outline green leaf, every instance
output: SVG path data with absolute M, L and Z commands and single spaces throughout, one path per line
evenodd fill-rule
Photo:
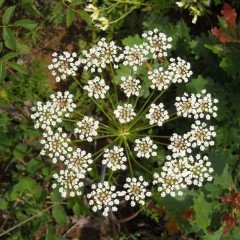
M 62 10 L 62 6 L 63 6 L 61 2 L 60 2 L 56 3 L 56 4 L 52 12 L 52 14 L 53 16 L 57 14 Z
M 220 229 L 214 232 L 215 233 L 205 235 L 203 238 L 203 240 L 220 240 L 221 238 L 221 236 L 224 228 L 223 226 L 219 228 Z
M 25 74 L 27 74 L 27 72 L 25 68 L 21 65 L 17 63 L 13 62 L 9 62 L 8 65 L 12 68 L 20 73 Z
M 67 216 L 65 211 L 62 205 L 58 204 L 54 206 L 52 210 L 52 214 L 55 220 L 58 224 L 63 226 L 64 225 L 66 224 L 67 220 Z
M 132 36 L 128 36 L 128 37 L 123 39 L 122 42 L 123 45 L 128 46 L 132 46 L 136 44 L 137 45 L 141 44 L 145 41 L 143 39 L 138 36 L 140 35 L 135 34 L 137 35 Z
M 3 47 L 3 43 L 1 41 L 0 43 L 0 54 L 2 51 Z
M 231 170 L 230 172 L 229 168 L 227 164 L 221 176 L 215 176 L 214 179 L 214 183 L 215 185 L 219 185 L 222 189 L 225 189 L 234 188 L 233 179 L 232 181 Z
M 38 24 L 33 21 L 29 19 L 22 19 L 17 21 L 13 24 L 16 26 L 24 27 L 25 28 L 29 30 L 34 30 L 36 27 L 37 25 Z
M 11 19 L 11 18 L 14 13 L 16 7 L 14 6 L 10 6 L 12 7 L 7 8 L 4 13 L 2 19 L 2 23 L 4 26 L 8 24 Z
M 82 3 L 82 0 L 72 0 L 71 2 L 71 6 L 78 5 Z
M 192 92 L 198 93 L 206 87 L 207 82 L 208 81 L 201 76 L 200 74 L 198 77 L 192 80 L 187 85 L 187 89 Z
M 6 210 L 8 205 L 8 203 L 5 199 L 1 198 L 0 201 L 0 210 Z
M 27 151 L 27 145 L 23 143 L 19 143 L 15 148 L 13 151 L 13 153 L 14 157 L 21 160 L 25 155 Z
M 199 193 L 201 194 L 193 199 L 194 203 L 194 210 L 196 215 L 196 219 L 195 221 L 198 226 L 203 230 L 206 232 L 207 227 L 210 225 L 211 221 L 212 208 L 211 204 L 206 201 L 204 197 L 203 193 Z
M 87 24 L 89 27 L 92 23 L 92 21 L 90 17 L 86 11 L 82 10 L 78 10 L 76 11 L 77 13 Z
M 69 7 L 67 11 L 66 20 L 67 27 L 68 27 L 72 24 L 74 17 L 74 12 L 73 8 Z
M 0 0 L 0 7 L 4 4 L 5 0 Z
M 10 50 L 15 50 L 16 46 L 16 43 L 15 38 L 13 32 L 10 30 L 11 29 L 5 26 L 4 28 L 3 26 L 3 36 L 4 42 L 7 48 L 12 49 Z
M 1 83 L 4 79 L 6 74 L 6 69 L 4 64 L 1 60 L 0 62 L 0 81 Z
M 16 57 L 17 56 L 19 55 L 17 53 L 13 53 L 11 52 L 6 54 L 2 57 L 2 60 L 8 60 Z

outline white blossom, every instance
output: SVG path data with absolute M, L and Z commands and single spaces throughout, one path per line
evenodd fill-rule
M 138 67 L 142 65 L 143 63 L 147 61 L 148 57 L 148 52 L 147 45 L 146 43 L 142 43 L 144 44 L 136 45 L 136 44 L 130 47 L 131 46 L 125 46 L 123 53 L 124 59 L 123 64 L 134 68 L 132 69 L 137 72 Z
M 121 124 L 124 124 L 129 122 L 136 116 L 136 112 L 135 114 L 134 109 L 132 105 L 130 104 L 124 104 L 123 106 L 119 105 L 115 111 L 114 109 L 114 114 L 117 119 L 118 119 Z
M 182 157 L 186 156 L 187 153 L 191 153 L 192 151 L 191 147 L 191 143 L 189 141 L 189 134 L 179 135 L 175 133 L 170 137 L 170 140 L 171 142 L 169 146 L 168 144 L 168 149 L 172 151 L 173 155 L 173 157 Z
M 122 76 L 121 79 L 122 82 L 120 86 L 122 90 L 123 90 L 127 97 L 129 97 L 133 95 L 138 96 L 139 96 L 140 90 L 141 89 L 140 80 L 136 79 L 132 78 L 134 77 L 128 76 L 129 77 Z
M 78 172 L 84 174 L 91 171 L 93 169 L 89 166 L 93 163 L 92 155 L 91 153 L 87 153 L 86 151 L 79 148 L 77 148 L 70 154 L 69 154 L 67 158 L 64 162 L 67 167 L 72 170 L 76 172 Z
M 207 124 L 198 120 L 193 124 L 191 126 L 191 131 L 189 132 L 190 138 L 189 136 L 189 140 L 191 143 L 192 147 L 200 147 L 200 150 L 203 151 L 210 146 L 213 146 L 214 144 L 213 138 L 216 136 L 216 133 L 214 129 L 214 126 L 211 126 L 207 127 Z
M 109 89 L 109 87 L 106 83 L 104 79 L 100 79 L 98 76 L 93 79 L 94 80 L 89 80 L 87 84 L 82 88 L 88 92 L 88 96 L 90 97 L 94 97 L 96 99 L 100 99 L 98 98 L 104 99 L 106 94 Z
M 128 178 L 126 179 L 126 183 L 122 186 L 124 187 L 126 191 L 125 198 L 126 201 L 130 201 L 131 206 L 134 207 L 138 202 L 140 205 L 144 205 L 145 203 L 145 198 L 151 196 L 151 191 L 150 193 L 147 189 L 147 186 L 150 184 L 144 180 L 142 176 L 137 177 L 139 178 Z
M 79 172 L 73 171 L 70 169 L 66 169 L 64 170 L 60 170 L 59 174 L 56 174 L 58 173 L 53 174 L 53 178 L 57 181 L 52 186 L 53 189 L 58 187 L 62 197 L 65 198 L 65 197 L 69 197 L 80 196 L 82 193 L 81 189 L 84 185 L 83 181 L 84 177 L 84 175 L 83 174 Z
M 158 185 L 158 188 L 157 189 L 160 194 L 161 197 L 165 197 L 167 195 L 174 197 L 178 195 L 178 196 L 182 196 L 183 194 L 182 190 L 187 187 L 186 186 L 186 185 L 182 176 L 173 172 L 174 171 L 162 171 L 160 174 L 156 173 L 154 173 L 154 179 L 153 183 L 154 185 Z
M 125 170 L 126 168 L 125 161 L 126 163 L 127 159 L 125 155 L 124 154 L 124 149 L 117 146 L 115 146 L 111 149 L 108 149 L 108 148 L 104 150 L 103 161 L 102 159 L 102 164 L 104 164 L 113 171 L 120 170 Z
M 62 128 L 59 128 L 55 131 L 57 132 L 52 132 L 52 130 L 48 129 L 49 130 L 45 132 L 44 131 L 42 140 L 40 142 L 43 146 L 43 147 L 40 153 L 42 155 L 46 155 L 51 158 L 53 163 L 56 163 L 58 160 L 63 161 L 67 158 L 67 155 L 73 151 L 73 149 L 70 145 L 69 147 L 70 140 L 67 136 L 67 134 L 63 132 Z
M 171 74 L 172 78 L 172 82 L 175 83 L 179 83 L 183 82 L 187 83 L 189 80 L 189 79 L 193 73 L 191 70 L 191 66 L 189 62 L 187 62 L 179 57 L 176 58 L 178 59 L 170 58 L 170 63 L 168 67 L 168 72 Z
M 106 31 L 109 26 L 109 20 L 105 17 L 100 17 L 97 19 L 99 23 L 98 23 L 94 25 L 103 31 Z
M 120 47 L 116 45 L 114 41 L 112 41 L 108 43 L 105 38 L 101 38 L 99 42 L 91 48 L 88 50 L 83 50 L 82 53 L 81 63 L 84 65 L 84 70 L 86 70 L 90 69 L 91 72 L 97 72 L 101 73 L 107 66 L 107 65 L 112 64 L 114 68 L 118 68 L 118 64 L 119 62 L 122 58 L 123 57 L 117 53 L 122 49 Z
M 152 103 L 150 107 L 149 112 L 150 113 L 146 114 L 146 118 L 149 119 L 149 123 L 150 125 L 157 124 L 158 126 L 162 126 L 165 121 L 169 119 L 168 111 L 164 109 L 164 104 L 162 103 L 160 103 L 157 105 L 153 103 Z
M 117 198 L 124 195 L 124 192 L 116 191 L 116 187 L 114 185 L 110 186 L 108 182 L 104 181 L 103 183 L 93 184 L 91 187 L 92 190 L 91 193 L 87 194 L 87 198 L 90 200 L 88 202 L 94 212 L 96 212 L 100 209 L 102 211 L 102 215 L 106 217 L 108 216 L 110 211 L 116 212 L 118 209 L 117 207 L 120 203 L 119 199 Z
M 80 61 L 77 57 L 77 55 L 74 51 L 74 53 L 70 53 L 65 51 L 60 54 L 59 54 L 55 52 L 52 55 L 52 63 L 47 67 L 52 71 L 52 75 L 55 77 L 56 81 L 57 82 L 61 82 L 59 81 L 64 80 L 69 76 L 76 76 L 76 72 L 78 69 L 79 64 L 80 66 Z
M 99 17 L 100 10 L 92 4 L 88 4 L 84 9 L 86 11 L 92 13 L 90 16 L 92 20 L 97 20 Z
M 55 111 L 60 115 L 64 115 L 65 117 L 69 117 L 69 113 L 74 111 L 73 110 L 76 108 L 76 105 L 73 100 L 73 95 L 68 92 L 70 91 L 65 91 L 64 93 L 60 92 L 55 93 L 50 95 L 52 105 L 56 108 Z
M 160 91 L 164 90 L 168 88 L 171 82 L 172 77 L 170 73 L 166 70 L 163 69 L 163 67 L 159 67 L 159 68 L 148 71 L 148 77 L 151 81 L 152 83 L 150 87 L 153 89 L 156 89 Z
M 157 145 L 153 143 L 153 141 L 147 135 L 147 137 L 139 139 L 136 139 L 135 142 L 136 146 L 134 147 L 134 151 L 137 152 L 137 157 L 142 158 L 140 157 L 150 158 L 152 156 L 157 156 L 157 152 L 155 150 L 157 149 Z
M 150 53 L 154 54 L 153 55 L 153 58 L 162 57 L 166 57 L 168 49 L 171 49 L 172 46 L 171 45 L 172 38 L 171 37 L 167 37 L 164 33 L 160 32 L 159 31 L 159 30 L 155 28 L 155 29 L 146 32 L 142 34 L 142 37 L 146 39 L 147 40 L 149 44 L 148 48 Z
M 38 101 L 34 107 L 32 107 L 33 114 L 31 114 L 31 118 L 35 121 L 34 127 L 37 128 L 47 129 L 47 128 L 51 126 L 55 126 L 59 123 L 62 122 L 61 115 L 61 111 L 60 114 L 56 111 L 56 107 L 49 101 L 44 104 L 43 103 Z
M 85 116 L 84 116 L 82 120 L 78 122 L 77 121 L 77 126 L 74 130 L 74 132 L 78 134 L 80 139 L 85 139 L 90 142 L 94 139 L 92 138 L 95 137 L 98 135 L 97 130 L 99 126 L 99 121 L 98 121 L 91 117 Z
M 209 161 L 207 156 L 200 157 L 202 156 L 199 154 L 197 154 L 194 160 L 193 157 L 190 162 L 189 174 L 186 179 L 187 184 L 190 185 L 192 184 L 193 185 L 201 187 L 202 186 L 204 181 L 212 181 L 213 177 L 211 176 L 213 172 L 213 168 L 211 166 L 211 162 Z

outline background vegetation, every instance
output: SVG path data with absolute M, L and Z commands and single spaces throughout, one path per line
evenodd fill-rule
M 240 202 L 239 187 L 240 167 L 239 163 L 240 147 L 240 93 L 239 89 L 240 75 L 240 27 L 237 14 L 240 7 L 239 1 L 211 1 L 210 6 L 204 6 L 202 13 L 194 25 L 189 10 L 177 6 L 175 1 L 159 0 L 138 0 L 134 1 L 120 0 L 92 1 L 109 21 L 109 26 L 105 31 L 101 31 L 92 20 L 89 13 L 84 10 L 88 2 L 79 0 L 66 1 L 20 0 L 0 0 L 1 31 L 0 42 L 0 164 L 1 171 L 0 182 L 0 239 L 43 239 L 47 240 L 76 239 L 200 239 L 208 240 L 227 239 L 240 239 Z M 123 209 L 118 216 L 120 220 L 113 222 L 92 215 L 79 199 L 72 199 L 63 202 L 58 193 L 52 191 L 50 186 L 52 171 L 50 162 L 39 155 L 40 146 L 38 140 L 40 135 L 39 131 L 34 129 L 30 116 L 30 108 L 36 100 L 44 99 L 56 89 L 63 90 L 68 86 L 75 88 L 74 83 L 64 82 L 57 87 L 46 66 L 50 63 L 52 52 L 65 50 L 78 52 L 96 43 L 101 36 L 116 40 L 126 38 L 125 41 L 135 41 L 133 35 L 140 34 L 146 29 L 152 29 L 155 27 L 172 37 L 175 52 L 193 64 L 194 80 L 186 86 L 188 91 L 198 92 L 205 87 L 219 99 L 218 118 L 211 123 L 217 127 L 216 145 L 209 153 L 215 172 L 214 181 L 195 191 L 187 191 L 184 198 L 178 199 L 170 198 L 160 199 L 155 195 L 154 201 L 140 212 L 129 209 Z M 185 91 L 179 87 L 178 93 Z

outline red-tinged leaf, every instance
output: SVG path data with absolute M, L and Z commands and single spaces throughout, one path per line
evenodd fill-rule
M 221 202 L 227 204 L 231 204 L 232 202 L 232 197 L 230 196 L 221 196 L 220 199 Z
M 220 42 L 224 43 L 229 42 L 231 42 L 231 40 L 229 36 L 221 29 L 219 29 L 216 27 L 215 27 L 211 29 L 211 33 L 217 38 L 221 41 Z
M 232 29 L 236 28 L 235 27 L 236 22 L 237 14 L 234 8 L 230 5 L 226 3 L 225 3 L 223 7 L 223 10 L 221 10 L 221 15 L 222 13 L 223 17 L 225 20 L 228 26 L 228 28 Z
M 193 209 L 188 209 L 190 210 L 186 210 L 181 213 L 182 218 L 187 221 L 189 221 L 189 220 L 194 218 L 195 214 Z
M 166 228 L 169 234 L 172 235 L 177 234 L 179 232 L 179 228 L 175 218 L 172 216 L 170 216 L 167 221 L 165 225 Z
M 222 236 L 228 236 L 231 230 L 234 226 L 235 225 L 235 221 L 234 218 L 227 214 L 226 214 L 222 216 L 221 219 L 226 224 L 224 229 L 222 233 Z

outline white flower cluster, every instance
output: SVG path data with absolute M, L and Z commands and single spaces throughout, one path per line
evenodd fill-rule
M 136 79 L 132 78 L 134 77 L 129 76 L 127 77 L 123 76 L 122 78 L 121 76 L 121 80 L 122 82 L 120 86 L 126 95 L 127 97 L 131 97 L 132 95 L 139 96 L 140 90 L 141 89 L 140 80 Z
M 62 117 L 69 117 L 70 113 L 77 107 L 73 101 L 73 95 L 71 94 L 67 91 L 63 92 L 65 93 L 59 92 L 55 94 L 50 95 L 51 101 L 47 101 L 44 105 L 42 102 L 38 102 L 37 101 L 36 106 L 32 107 L 32 111 L 34 112 L 31 116 L 32 119 L 36 121 L 34 127 L 37 128 L 41 128 L 46 130 L 57 125 L 58 123 L 62 122 Z
M 186 93 L 183 93 L 185 94 L 181 97 L 176 97 L 175 107 L 176 107 L 178 116 L 182 116 L 188 118 L 202 119 L 205 118 L 209 121 L 211 117 L 216 117 L 217 115 L 217 109 L 216 103 L 218 103 L 218 99 L 213 99 L 210 93 L 206 93 L 205 89 L 201 91 L 201 93 L 188 95 L 190 94 Z
M 62 128 L 58 128 L 54 133 L 50 130 L 46 132 L 43 133 L 43 138 L 40 142 L 43 146 L 43 147 L 40 153 L 42 155 L 46 155 L 51 158 L 53 163 L 56 163 L 58 160 L 63 161 L 66 159 L 68 154 L 73 151 L 73 149 L 70 145 L 69 147 L 70 140 L 67 136 L 67 134 L 63 132 Z
M 142 65 L 143 63 L 147 61 L 148 57 L 148 46 L 146 43 L 142 43 L 144 44 L 136 45 L 136 44 L 130 47 L 131 46 L 125 46 L 123 53 L 124 59 L 123 64 L 134 68 L 132 69 L 137 72 L 138 67 Z
M 193 185 L 198 186 L 202 186 L 203 182 L 212 180 L 212 175 L 213 170 L 207 156 L 202 157 L 198 153 L 195 158 L 191 155 L 187 157 L 178 157 L 176 158 L 169 156 L 166 157 L 167 161 L 165 163 L 162 168 L 162 172 L 159 174 L 154 172 L 154 179 L 153 184 L 158 186 L 158 190 L 161 196 L 164 197 L 168 194 L 173 197 L 177 196 L 182 196 L 183 192 L 182 190 L 189 186 Z
M 207 124 L 198 120 L 193 124 L 191 126 L 191 130 L 189 133 L 189 141 L 190 141 L 193 148 L 198 147 L 200 147 L 200 150 L 203 151 L 210 146 L 213 146 L 214 144 L 213 138 L 216 137 L 216 133 L 214 129 L 214 126 L 211 126 L 207 127 Z
M 93 163 L 92 155 L 91 153 L 87 153 L 86 151 L 79 148 L 76 148 L 71 154 L 70 153 L 64 162 L 64 163 L 67 167 L 68 168 L 74 171 L 82 174 L 86 174 L 86 173 L 91 171 L 93 169 L 89 166 Z
M 92 209 L 95 213 L 98 209 L 103 211 L 102 215 L 106 217 L 108 216 L 110 211 L 116 212 L 118 208 L 117 207 L 120 203 L 119 199 L 117 197 L 123 196 L 125 192 L 116 191 L 116 186 L 112 185 L 111 187 L 107 181 L 102 182 L 104 183 L 93 184 L 91 187 L 92 190 L 91 193 L 87 194 L 87 198 L 90 200 L 88 202 L 91 207 L 92 205 Z
M 147 40 L 149 44 L 148 46 L 148 50 L 153 56 L 153 58 L 161 57 L 160 58 L 168 56 L 167 55 L 167 50 L 172 48 L 171 43 L 172 39 L 171 37 L 167 37 L 164 33 L 159 32 L 159 30 L 155 28 L 151 31 L 148 31 L 142 34 L 142 37 L 146 39 Z
M 137 178 L 128 178 L 127 177 L 126 182 L 123 187 L 126 189 L 125 198 L 126 201 L 131 201 L 130 204 L 133 208 L 138 202 L 140 205 L 144 205 L 145 203 L 145 198 L 151 196 L 151 192 L 147 191 L 146 187 L 147 188 L 149 184 L 149 183 L 144 180 L 142 176 L 139 176 L 137 180 Z
M 117 68 L 120 61 L 122 57 L 122 54 L 118 55 L 118 51 L 122 49 L 120 47 L 116 45 L 114 41 L 112 41 L 108 43 L 105 38 L 101 38 L 99 42 L 94 46 L 87 51 L 86 50 L 82 51 L 82 55 L 81 62 L 84 66 L 84 70 L 86 70 L 90 69 L 91 72 L 97 72 L 101 73 L 107 66 L 107 65 L 112 64 L 114 68 Z
M 51 71 L 52 69 L 52 75 L 55 76 L 56 80 L 56 82 L 61 82 L 59 81 L 64 80 L 69 76 L 75 76 L 78 69 L 79 64 L 80 66 L 80 61 L 77 57 L 77 54 L 75 53 L 70 53 L 65 51 L 60 54 L 59 54 L 55 52 L 52 55 L 52 62 L 48 67 Z
M 90 142 L 94 139 L 92 138 L 95 137 L 98 135 L 97 130 L 99 126 L 99 121 L 98 121 L 91 117 L 85 116 L 84 116 L 82 120 L 78 122 L 77 121 L 77 126 L 74 130 L 75 133 L 78 134 L 80 139 L 85 139 Z
M 146 116 L 146 118 L 149 119 L 149 123 L 150 125 L 157 124 L 158 126 L 162 126 L 165 121 L 169 119 L 168 111 L 164 109 L 164 104 L 162 103 L 157 104 L 159 105 L 153 104 L 151 104 L 148 115 L 147 113 Z
M 193 73 L 191 70 L 191 66 L 189 62 L 187 62 L 179 57 L 176 58 L 178 59 L 170 58 L 170 63 L 168 67 L 168 71 L 171 72 L 172 78 L 172 82 L 175 83 L 179 83 L 183 82 L 187 83 L 188 82 L 190 77 L 191 77 Z
M 129 122 L 136 116 L 136 112 L 135 114 L 134 109 L 132 105 L 130 104 L 124 104 L 123 106 L 119 105 L 115 111 L 114 109 L 114 114 L 117 119 L 118 119 L 121 124 L 124 124 Z
M 136 146 L 134 147 L 134 151 L 137 152 L 137 157 L 142 158 L 142 157 L 149 158 L 152 156 L 157 156 L 157 152 L 155 150 L 157 149 L 157 145 L 153 143 L 153 141 L 147 135 L 147 137 L 139 139 L 136 139 L 135 142 Z
M 82 88 L 88 92 L 88 96 L 90 97 L 94 97 L 96 99 L 100 99 L 98 98 L 104 99 L 105 97 L 105 95 L 109 89 L 109 87 L 106 83 L 104 79 L 100 79 L 98 76 L 93 79 L 94 80 L 89 80 L 87 84 Z
M 148 71 L 148 78 L 151 80 L 152 84 L 150 87 L 153 89 L 158 89 L 156 90 L 161 91 L 167 89 L 171 82 L 172 78 L 171 74 L 166 70 L 163 69 L 163 67 L 159 67 L 159 68 L 152 70 Z
M 62 197 L 64 198 L 68 196 L 72 197 L 76 196 L 80 196 L 82 193 L 81 188 L 82 188 L 84 184 L 83 183 L 84 176 L 82 173 L 74 171 L 68 168 L 64 170 L 60 170 L 59 174 L 55 173 L 54 175 L 53 173 L 53 178 L 56 179 L 56 183 L 52 184 L 52 187 L 53 189 L 59 186 L 59 192 L 60 192 Z
M 103 164 L 108 165 L 106 166 L 112 170 L 112 171 L 121 170 L 125 170 L 126 168 L 125 161 L 126 163 L 127 159 L 125 155 L 124 154 L 124 149 L 117 146 L 114 146 L 113 149 L 105 149 L 104 152 L 102 163 Z

